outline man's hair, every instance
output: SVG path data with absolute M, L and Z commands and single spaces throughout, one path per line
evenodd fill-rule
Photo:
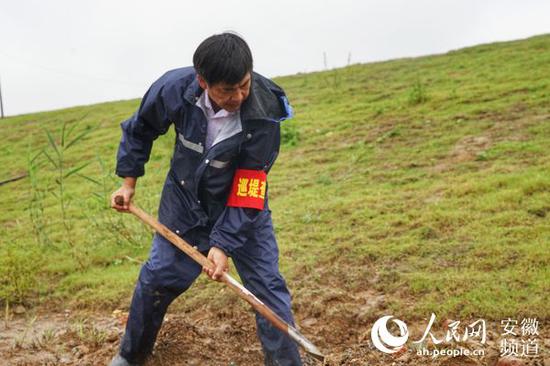
M 196 50 L 193 56 L 193 61 L 194 67 L 198 74 L 205 79 L 208 84 L 213 85 L 217 83 L 222 82 L 233 85 L 238 83 L 245 77 L 247 73 L 252 71 L 253 65 L 252 55 L 249 47 L 244 39 L 233 33 L 227 32 L 211 36 L 203 41 Z

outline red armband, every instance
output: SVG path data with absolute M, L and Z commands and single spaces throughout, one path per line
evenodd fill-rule
M 264 170 L 237 169 L 235 173 L 230 194 L 228 199 L 227 206 L 233 207 L 254 208 L 259 210 L 263 210 L 266 191 L 266 180 L 267 176 Z

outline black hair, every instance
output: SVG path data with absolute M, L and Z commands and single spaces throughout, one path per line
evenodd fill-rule
M 208 84 L 213 85 L 217 83 L 222 82 L 233 85 L 238 83 L 245 77 L 247 73 L 252 71 L 253 65 L 252 55 L 249 47 L 245 41 L 239 36 L 234 33 L 226 32 L 211 36 L 204 40 L 197 48 L 193 56 L 193 61 L 194 67 L 198 74 L 205 79 Z

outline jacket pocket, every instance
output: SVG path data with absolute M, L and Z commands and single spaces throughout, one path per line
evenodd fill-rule
M 177 182 L 173 171 L 171 171 L 165 183 L 162 193 L 159 209 L 159 218 L 162 223 L 178 229 L 183 233 L 192 228 L 198 226 L 203 226 L 207 224 L 208 219 L 198 200 L 193 193 Z

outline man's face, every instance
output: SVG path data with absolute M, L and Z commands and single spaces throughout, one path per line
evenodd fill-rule
M 202 89 L 208 90 L 208 95 L 215 106 L 226 110 L 230 112 L 234 112 L 238 110 L 242 104 L 247 98 L 250 92 L 251 80 L 251 74 L 249 71 L 239 83 L 232 85 L 222 82 L 210 85 L 199 75 L 198 76 L 199 83 Z

